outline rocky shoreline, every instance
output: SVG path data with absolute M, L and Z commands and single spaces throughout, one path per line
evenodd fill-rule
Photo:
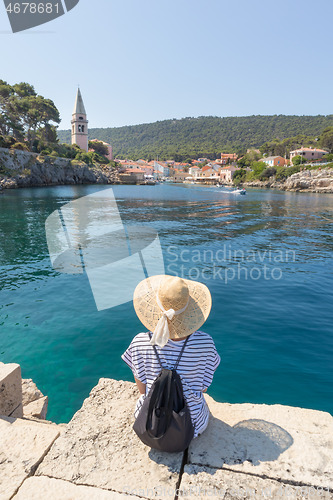
M 70 159 L 47 156 L 42 156 L 29 152 L 0 148 L 0 173 L 3 177 L 0 181 L 0 189 L 12 189 L 26 187 L 36 187 L 58 185 L 97 184 L 112 184 L 119 183 L 117 170 L 109 166 L 96 164 L 87 166 L 85 163 Z
M 243 183 L 242 186 L 246 188 L 267 188 L 288 191 L 302 192 L 323 193 L 333 193 L 333 168 L 327 168 L 320 170 L 304 170 L 292 175 L 282 182 L 277 181 L 274 177 L 265 181 L 257 180 Z
M 0 438 L 0 500 L 60 500 L 80 500 L 169 499 L 186 498 L 190 500 L 210 497 L 236 500 L 270 498 L 307 499 L 333 499 L 333 416 L 325 412 L 276 404 L 233 404 L 216 402 L 209 395 L 205 395 L 211 414 L 208 427 L 202 435 L 192 441 L 187 453 L 163 453 L 149 448 L 139 440 L 133 430 L 133 410 L 139 394 L 134 383 L 101 378 L 68 424 L 55 424 L 26 414 L 13 416 L 13 408 L 19 408 L 22 401 L 22 389 L 20 383 L 20 366 L 14 364 L 6 365 L 0 364 Z M 41 394 L 30 381 L 25 383 L 23 393 L 29 402 L 32 398 L 43 399 Z
M 125 175 L 119 176 L 118 170 L 107 165 L 94 164 L 90 165 L 74 160 L 40 155 L 23 151 L 0 148 L 0 190 L 27 187 L 36 187 L 60 185 L 95 184 L 136 184 L 135 179 L 125 179 Z M 265 181 L 257 180 L 243 183 L 242 186 L 246 188 L 267 188 L 288 191 L 320 193 L 333 193 L 333 167 L 320 170 L 304 170 L 292 175 L 282 182 L 277 180 L 273 177 Z

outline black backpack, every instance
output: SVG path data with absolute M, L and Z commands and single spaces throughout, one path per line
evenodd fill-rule
M 193 439 L 194 431 L 189 409 L 183 394 L 183 388 L 180 376 L 176 370 L 184 350 L 189 337 L 187 337 L 182 348 L 175 365 L 172 370 L 163 368 L 155 346 L 153 347 L 161 368 L 161 371 L 153 383 L 151 388 L 145 399 L 133 426 L 134 430 L 143 443 L 155 449 L 166 452 L 180 452 L 185 450 Z

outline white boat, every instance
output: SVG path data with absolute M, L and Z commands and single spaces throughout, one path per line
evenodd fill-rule
M 147 175 L 144 175 L 145 180 L 143 184 L 146 185 L 154 185 L 158 184 L 158 180 L 155 180 L 153 176 L 154 175 L 145 174 Z
M 243 188 L 241 189 L 236 189 L 230 192 L 234 193 L 232 194 L 236 194 L 245 195 L 246 194 L 246 190 Z

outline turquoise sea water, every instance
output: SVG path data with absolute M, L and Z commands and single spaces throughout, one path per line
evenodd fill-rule
M 214 337 L 222 361 L 209 392 L 218 401 L 286 404 L 333 412 L 333 237 L 333 196 L 260 190 L 250 190 L 245 197 L 222 193 L 218 188 L 180 185 L 161 185 L 157 186 L 113 186 L 122 219 L 125 224 L 147 224 L 158 231 L 163 250 L 167 272 L 202 281 L 210 288 L 213 299 L 212 313 L 203 329 Z M 143 330 L 130 302 L 112 309 L 97 311 L 86 275 L 64 275 L 53 270 L 48 255 L 44 226 L 47 216 L 68 201 L 110 187 L 98 186 L 67 186 L 6 191 L 0 198 L 0 361 L 21 363 L 23 377 L 32 378 L 49 398 L 48 418 L 57 422 L 68 422 L 100 377 L 132 380 L 132 376 L 120 356 L 136 333 Z

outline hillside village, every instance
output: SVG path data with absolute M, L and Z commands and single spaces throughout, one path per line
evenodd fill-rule
M 191 159 L 191 163 L 177 162 L 171 160 L 167 161 L 160 161 L 156 160 L 148 162 L 142 159 L 136 161 L 116 159 L 115 162 L 119 164 L 118 175 L 119 179 L 125 183 L 154 183 L 163 181 L 177 183 L 185 182 L 203 184 L 213 184 L 217 183 L 233 185 L 234 177 L 238 177 L 237 173 L 254 171 L 249 165 L 242 169 L 242 161 L 246 157 L 240 157 L 236 154 L 221 153 L 221 157 L 213 161 L 206 158 Z M 273 176 L 276 172 L 277 167 L 292 167 L 301 164 L 305 164 L 308 166 L 317 166 L 326 165 L 325 156 L 330 153 L 324 149 L 306 148 L 300 148 L 290 152 L 290 160 L 280 156 L 264 156 L 256 161 L 262 163 L 262 171 L 270 169 Z M 247 153 L 261 156 L 260 150 L 248 150 Z
M 300 165 L 311 163 L 318 164 L 326 155 L 329 161 L 333 160 L 332 156 L 328 150 L 311 147 L 303 147 L 289 151 L 290 160 L 287 160 L 287 148 L 285 148 L 285 156 L 270 156 L 256 148 L 248 149 L 244 157 L 239 157 L 237 153 L 221 153 L 220 158 L 214 159 L 203 157 L 196 159 L 188 159 L 184 162 L 179 162 L 174 159 L 165 161 L 141 159 L 137 160 L 120 158 L 116 159 L 114 165 L 117 169 L 117 181 L 126 184 L 154 184 L 162 181 L 177 183 L 185 182 L 207 184 L 239 184 L 245 181 L 251 181 L 255 179 L 263 180 L 276 176 L 278 180 L 284 179 L 301 169 Z M 88 119 L 80 89 L 78 87 L 72 118 L 71 141 L 72 147 L 78 147 L 89 155 L 93 155 L 99 152 L 108 161 L 113 162 L 113 146 L 109 143 L 98 139 L 88 140 Z M 84 158 L 79 155 L 79 160 Z M 288 166 L 293 168 L 287 170 Z

